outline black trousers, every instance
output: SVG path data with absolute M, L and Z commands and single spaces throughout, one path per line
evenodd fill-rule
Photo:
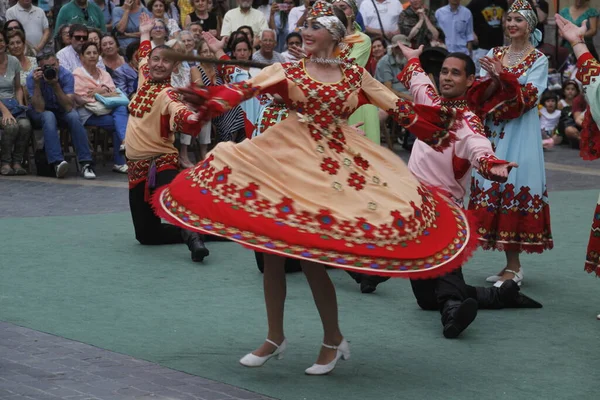
M 411 280 L 412 289 L 418 304 L 423 310 L 437 310 L 442 311 L 445 303 L 449 300 L 463 301 L 469 298 L 473 298 L 477 301 L 477 293 L 475 288 L 466 284 L 460 268 L 443 276 L 433 279 L 415 280 Z
M 132 218 L 135 231 L 135 236 L 139 243 L 143 245 L 156 245 L 182 243 L 184 242 L 181 233 L 181 229 L 173 225 L 162 223 L 161 219 L 155 214 L 150 204 L 145 201 L 145 180 L 129 190 L 129 201 Z M 167 170 L 156 173 L 156 189 L 171 182 L 177 175 L 179 171 L 175 170 Z

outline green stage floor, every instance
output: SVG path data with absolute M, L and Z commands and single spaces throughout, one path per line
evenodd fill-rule
M 459 340 L 444 340 L 438 313 L 421 311 L 416 305 L 407 280 L 393 280 L 381 285 L 375 295 L 362 295 L 352 280 L 342 271 L 331 271 L 339 296 L 341 328 L 351 344 L 352 357 L 327 377 L 306 377 L 302 371 L 315 361 L 322 335 L 319 319 L 303 275 L 289 274 L 286 325 L 289 348 L 283 361 L 272 360 L 261 369 L 245 369 L 238 364 L 238 359 L 261 343 L 267 333 L 260 272 L 256 269 L 252 252 L 232 243 L 209 243 L 211 254 L 204 264 L 192 264 L 185 246 L 142 247 L 134 241 L 129 213 L 16 218 L 0 218 L 0 320 L 90 344 L 281 399 L 596 399 L 598 387 L 600 323 L 594 316 L 600 312 L 600 281 L 583 272 L 583 262 L 593 207 L 598 195 L 598 189 L 551 192 L 551 199 L 555 249 L 542 255 L 524 255 L 525 284 L 522 291 L 545 304 L 542 310 L 481 311 L 476 321 Z M 484 278 L 503 267 L 503 254 L 479 251 L 464 270 L 468 284 L 484 284 Z

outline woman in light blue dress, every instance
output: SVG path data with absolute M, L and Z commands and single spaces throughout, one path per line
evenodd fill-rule
M 486 180 L 477 173 L 473 174 L 469 207 L 478 219 L 478 232 L 481 236 L 480 245 L 487 250 L 493 249 L 506 252 L 507 265 L 496 275 L 486 279 L 499 287 L 505 279 L 514 279 L 519 285 L 524 276 L 519 259 L 520 252 L 540 253 L 553 247 L 550 223 L 549 201 L 547 193 L 540 125 L 537 106 L 540 98 L 547 85 L 548 61 L 544 54 L 534 48 L 541 34 L 536 30 L 537 16 L 527 1 L 516 0 L 508 10 L 506 28 L 511 40 L 510 46 L 493 48 L 481 61 L 483 77 L 491 75 L 492 79 L 487 79 L 474 88 L 472 106 L 485 122 L 485 129 L 498 158 L 518 163 L 519 167 L 511 172 L 507 182 L 502 184 Z

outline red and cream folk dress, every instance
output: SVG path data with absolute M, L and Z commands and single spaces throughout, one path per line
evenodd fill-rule
M 578 67 L 577 74 L 577 78 L 582 84 L 585 97 L 588 103 L 588 108 L 586 112 L 581 134 L 580 149 L 580 155 L 585 160 L 595 160 L 600 158 L 600 130 L 598 124 L 600 120 L 600 81 L 598 77 L 600 74 L 600 63 L 594 59 L 590 53 L 586 53 L 579 58 L 577 62 Z M 585 268 L 586 271 L 600 277 L 600 197 L 593 216 L 591 231 L 587 249 Z
M 375 144 L 349 127 L 346 120 L 361 104 L 372 103 L 386 110 L 405 126 L 409 126 L 424 142 L 441 151 L 455 139 L 453 132 L 462 116 L 444 107 L 415 106 L 395 96 L 361 67 L 346 63 L 341 65 L 343 77 L 338 83 L 324 83 L 311 79 L 302 61 L 268 66 L 257 76 L 246 82 L 218 87 L 189 89 L 199 96 L 196 107 L 209 116 L 226 110 L 244 100 L 262 93 L 278 93 L 290 111 L 287 119 L 269 128 L 261 135 L 238 144 L 220 142 L 203 162 L 182 173 L 169 185 L 156 192 L 154 203 L 156 213 L 169 221 L 187 229 L 229 238 L 257 251 L 312 261 L 359 272 L 409 278 L 420 278 L 440 275 L 460 266 L 476 245 L 463 210 L 451 200 L 422 186 L 394 153 Z
M 505 183 L 492 182 L 485 179 L 474 171 L 472 178 L 469 208 L 477 219 L 480 244 L 484 249 L 534 253 L 540 253 L 553 247 L 553 241 L 551 233 L 549 201 L 547 193 L 540 124 L 537 106 L 540 97 L 547 85 L 548 61 L 544 54 L 534 49 L 519 63 L 511 67 L 505 67 L 500 76 L 503 87 L 485 102 L 476 100 L 482 97 L 491 80 L 485 80 L 474 86 L 468 93 L 469 106 L 485 123 L 485 132 L 491 143 L 496 156 L 501 159 L 516 162 L 520 168 L 513 169 Z M 488 56 L 502 60 L 508 48 L 501 47 L 490 50 Z M 482 70 L 482 77 L 487 73 Z

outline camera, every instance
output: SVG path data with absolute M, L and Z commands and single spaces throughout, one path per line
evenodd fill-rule
M 57 75 L 57 69 L 50 65 L 45 65 L 42 69 L 42 71 L 43 75 L 46 80 L 52 80 L 56 79 Z

